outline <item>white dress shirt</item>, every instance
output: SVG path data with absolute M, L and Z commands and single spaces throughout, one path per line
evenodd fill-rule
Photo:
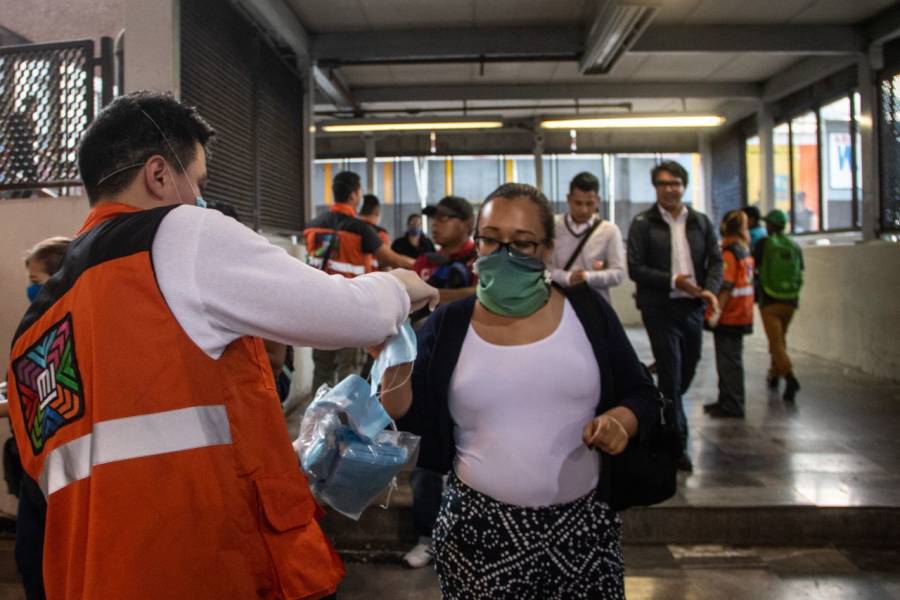
M 657 204 L 658 209 L 664 221 L 669 225 L 671 242 L 671 268 L 672 278 L 671 282 L 672 290 L 669 298 L 693 298 L 689 294 L 675 287 L 676 278 L 680 274 L 688 274 L 690 283 L 697 284 L 690 248 L 686 233 L 686 223 L 688 215 L 688 208 L 682 204 L 681 210 L 677 218 L 673 218 L 671 213 Z
M 620 285 L 625 277 L 624 245 L 619 227 L 608 221 L 604 221 L 592 232 L 569 271 L 563 269 L 589 228 L 594 224 L 593 220 L 580 224 L 573 223 L 569 214 L 556 216 L 554 249 L 549 266 L 553 280 L 558 284 L 564 286 L 570 285 L 571 271 L 579 269 L 585 271 L 587 284 L 596 289 L 609 303 L 610 299 L 609 288 Z

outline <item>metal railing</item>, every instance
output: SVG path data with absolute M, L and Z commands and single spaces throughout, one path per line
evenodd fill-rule
M 66 187 L 80 185 L 77 163 L 77 145 L 83 132 L 95 115 L 97 99 L 102 106 L 113 100 L 114 54 L 112 38 L 102 38 L 100 57 L 95 57 L 95 44 L 92 40 L 0 47 L 0 191 L 12 191 L 13 196 L 28 196 L 33 189 Z

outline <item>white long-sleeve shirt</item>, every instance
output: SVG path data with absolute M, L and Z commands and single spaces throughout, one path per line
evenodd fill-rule
M 688 210 L 684 205 L 677 218 L 673 217 L 668 211 L 657 205 L 659 211 L 663 219 L 670 226 L 671 254 L 672 291 L 669 298 L 693 298 L 689 294 L 675 287 L 676 278 L 680 274 L 687 274 L 691 283 L 696 284 L 696 281 L 690 246 L 687 239 L 686 226 Z
M 218 358 L 233 340 L 248 335 L 292 345 L 322 348 L 366 347 L 380 343 L 397 332 L 409 313 L 410 300 L 402 284 L 388 273 L 376 273 L 349 279 L 339 275 L 329 275 L 303 263 L 237 221 L 216 211 L 185 205 L 172 210 L 162 221 L 152 246 L 153 267 L 163 296 L 178 322 L 192 340 L 212 358 Z
M 620 285 L 625 277 L 624 247 L 620 230 L 616 225 L 608 221 L 602 222 L 593 232 L 569 270 L 563 268 L 580 242 L 583 236 L 592 225 L 593 220 L 577 226 L 567 214 L 556 216 L 554 248 L 550 266 L 552 276 L 554 281 L 563 286 L 570 285 L 571 272 L 578 269 L 586 271 L 587 283 L 602 294 L 610 302 L 609 288 Z M 598 261 L 602 261 L 602 267 L 598 268 Z

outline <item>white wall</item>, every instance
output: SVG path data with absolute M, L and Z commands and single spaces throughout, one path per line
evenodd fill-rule
M 789 348 L 850 366 L 879 377 L 900 380 L 900 244 L 874 242 L 854 245 L 804 247 L 805 273 L 799 308 L 790 327 L 788 337 Z M 613 291 L 612 298 L 614 308 L 625 326 L 643 326 L 632 296 L 634 289 L 633 281 L 627 280 Z M 765 335 L 757 313 L 754 335 L 764 340 Z

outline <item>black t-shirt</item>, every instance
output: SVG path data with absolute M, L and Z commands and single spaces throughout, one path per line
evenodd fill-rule
M 391 247 L 394 252 L 414 259 L 424 254 L 437 251 L 434 244 L 426 235 L 420 235 L 418 246 L 414 246 L 410 241 L 408 237 L 404 235 L 394 241 Z

